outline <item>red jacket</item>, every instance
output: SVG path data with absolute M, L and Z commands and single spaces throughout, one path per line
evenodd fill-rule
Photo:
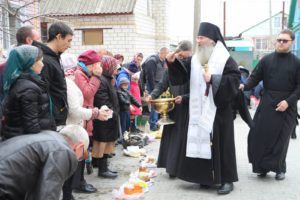
M 94 97 L 100 85 L 100 80 L 99 78 L 94 76 L 88 77 L 84 71 L 79 67 L 78 67 L 75 72 L 75 82 L 82 92 L 83 93 L 84 101 L 83 106 L 86 108 L 93 108 L 94 106 Z M 84 127 L 87 131 L 90 137 L 92 134 L 93 127 L 92 120 L 89 120 L 84 122 Z
M 131 81 L 130 86 L 130 92 L 135 99 L 142 105 L 141 103 L 141 99 L 139 86 L 137 82 L 135 82 Z M 141 110 L 137 107 L 133 105 L 132 105 L 134 109 L 130 110 L 130 114 L 133 115 L 140 115 L 142 114 Z

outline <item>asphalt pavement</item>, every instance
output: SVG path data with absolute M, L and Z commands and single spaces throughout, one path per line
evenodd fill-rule
M 235 121 L 235 135 L 236 151 L 238 171 L 239 181 L 234 184 L 234 189 L 229 195 L 218 195 L 216 189 L 203 189 L 197 184 L 186 182 L 179 179 L 170 179 L 163 169 L 155 169 L 158 175 L 154 180 L 154 184 L 150 187 L 149 192 L 145 193 L 144 199 L 149 200 L 213 200 L 217 199 L 226 200 L 300 200 L 300 169 L 300 137 L 297 139 L 291 139 L 287 159 L 287 171 L 285 180 L 281 181 L 276 181 L 274 173 L 269 173 L 266 178 L 259 178 L 256 174 L 252 173 L 251 166 L 248 162 L 247 153 L 247 137 L 249 129 L 245 123 L 238 117 Z M 97 200 L 109 200 L 113 199 L 112 190 L 117 189 L 128 180 L 130 173 L 138 169 L 139 163 L 139 158 L 128 157 L 123 155 L 121 146 L 119 145 L 116 150 L 116 156 L 111 159 L 111 168 L 116 169 L 119 173 L 119 177 L 113 180 L 105 179 L 97 177 L 97 171 L 90 175 L 86 175 L 87 181 L 95 186 L 99 192 L 92 194 L 75 194 L 76 199 Z M 159 139 L 145 147 L 147 154 L 157 156 L 159 148 Z M 297 135 L 300 136 L 300 129 L 297 127 Z

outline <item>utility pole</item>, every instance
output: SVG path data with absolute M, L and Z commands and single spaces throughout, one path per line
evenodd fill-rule
M 197 45 L 196 40 L 196 36 L 197 38 L 200 23 L 201 19 L 200 21 L 201 15 L 201 0 L 194 0 L 194 25 L 193 30 L 194 28 L 193 35 L 193 46 L 195 51 L 196 43 Z
M 269 34 L 270 34 L 269 38 L 270 36 L 269 45 L 268 49 L 271 49 L 272 45 L 273 35 L 272 31 L 273 33 L 272 28 L 272 20 L 273 22 L 272 17 L 272 5 L 271 0 L 269 0 L 269 29 L 270 27 Z
M 226 1 L 224 1 L 223 4 L 223 35 L 225 39 L 226 37 Z
M 282 31 L 284 29 L 285 21 L 285 1 L 283 1 L 282 15 Z

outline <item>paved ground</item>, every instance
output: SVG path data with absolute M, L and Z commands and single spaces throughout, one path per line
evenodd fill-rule
M 216 198 L 224 200 L 296 200 L 300 200 L 300 188 L 298 184 L 300 184 L 300 137 L 295 140 L 291 140 L 287 160 L 287 170 L 286 179 L 283 181 L 276 181 L 274 178 L 275 174 L 270 174 L 264 179 L 258 178 L 255 174 L 251 173 L 251 166 L 248 162 L 247 157 L 247 140 L 248 128 L 239 117 L 235 122 L 235 132 L 238 170 L 239 178 L 239 182 L 235 183 L 234 191 L 228 195 L 222 196 L 218 195 L 214 189 L 200 189 L 199 185 L 182 181 L 178 179 L 170 180 L 163 169 L 157 169 L 158 175 L 153 186 L 150 189 L 145 195 L 145 200 L 212 200 Z M 101 200 L 108 200 L 113 199 L 111 192 L 127 181 L 130 173 L 138 168 L 139 159 L 123 156 L 120 145 L 117 148 L 117 155 L 111 161 L 112 168 L 117 169 L 120 175 L 116 180 L 108 180 L 96 177 L 96 172 L 91 175 L 86 175 L 86 179 L 91 183 L 98 188 L 98 192 L 94 194 L 75 194 L 76 199 L 83 199 L 90 200 L 94 199 Z M 149 154 L 157 156 L 159 145 L 159 140 L 145 147 Z M 300 128 L 297 131 L 298 136 L 300 136 Z

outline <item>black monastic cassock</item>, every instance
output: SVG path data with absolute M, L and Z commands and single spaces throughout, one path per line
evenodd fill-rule
M 186 157 L 187 134 L 188 130 L 188 122 L 185 122 L 185 127 L 182 128 L 182 139 L 177 148 L 179 148 L 179 156 L 177 162 L 176 176 L 181 179 L 186 181 L 209 185 L 218 184 L 222 184 L 226 182 L 233 182 L 238 181 L 236 162 L 234 136 L 232 104 L 234 99 L 238 93 L 239 89 L 240 73 L 236 63 L 230 56 L 225 65 L 224 70 L 222 75 L 212 75 L 212 79 L 211 83 L 214 95 L 214 102 L 217 108 L 213 126 L 212 151 L 212 159 L 208 159 L 192 158 Z M 169 64 L 169 74 L 170 84 L 175 85 L 182 85 L 188 83 L 190 78 L 191 64 L 191 57 L 190 60 L 184 63 L 180 62 L 176 59 L 174 63 Z M 188 118 L 180 113 L 177 120 L 188 121 Z M 199 74 L 200 79 L 203 74 Z
M 261 100 L 254 117 L 254 126 L 250 130 L 248 137 L 248 152 L 249 162 L 252 163 L 254 173 L 263 173 L 271 171 L 276 172 L 286 172 L 286 162 L 285 162 L 291 133 L 296 124 L 297 110 L 297 101 L 300 95 L 300 59 L 291 53 L 280 53 L 274 52 L 261 59 L 245 85 L 244 90 L 248 90 L 254 87 L 262 80 L 264 84 L 264 91 Z M 285 112 L 276 111 L 277 105 L 281 100 L 286 100 L 289 106 Z
M 188 120 L 189 106 L 188 108 L 189 100 L 188 96 L 189 92 L 189 83 L 184 84 L 175 86 L 170 83 L 169 77 L 168 70 L 166 70 L 161 81 L 157 84 L 155 88 L 151 94 L 152 98 L 157 98 L 165 91 L 169 88 L 170 94 L 174 97 L 178 96 L 182 96 L 182 100 L 181 104 L 175 104 L 175 108 L 169 112 L 169 116 L 176 124 L 166 125 L 163 128 L 163 132 L 161 140 L 158 158 L 157 166 L 160 168 L 166 168 L 167 173 L 171 175 L 176 176 L 176 172 L 177 170 L 180 147 L 182 145 L 182 141 L 185 136 L 187 129 L 188 124 Z

